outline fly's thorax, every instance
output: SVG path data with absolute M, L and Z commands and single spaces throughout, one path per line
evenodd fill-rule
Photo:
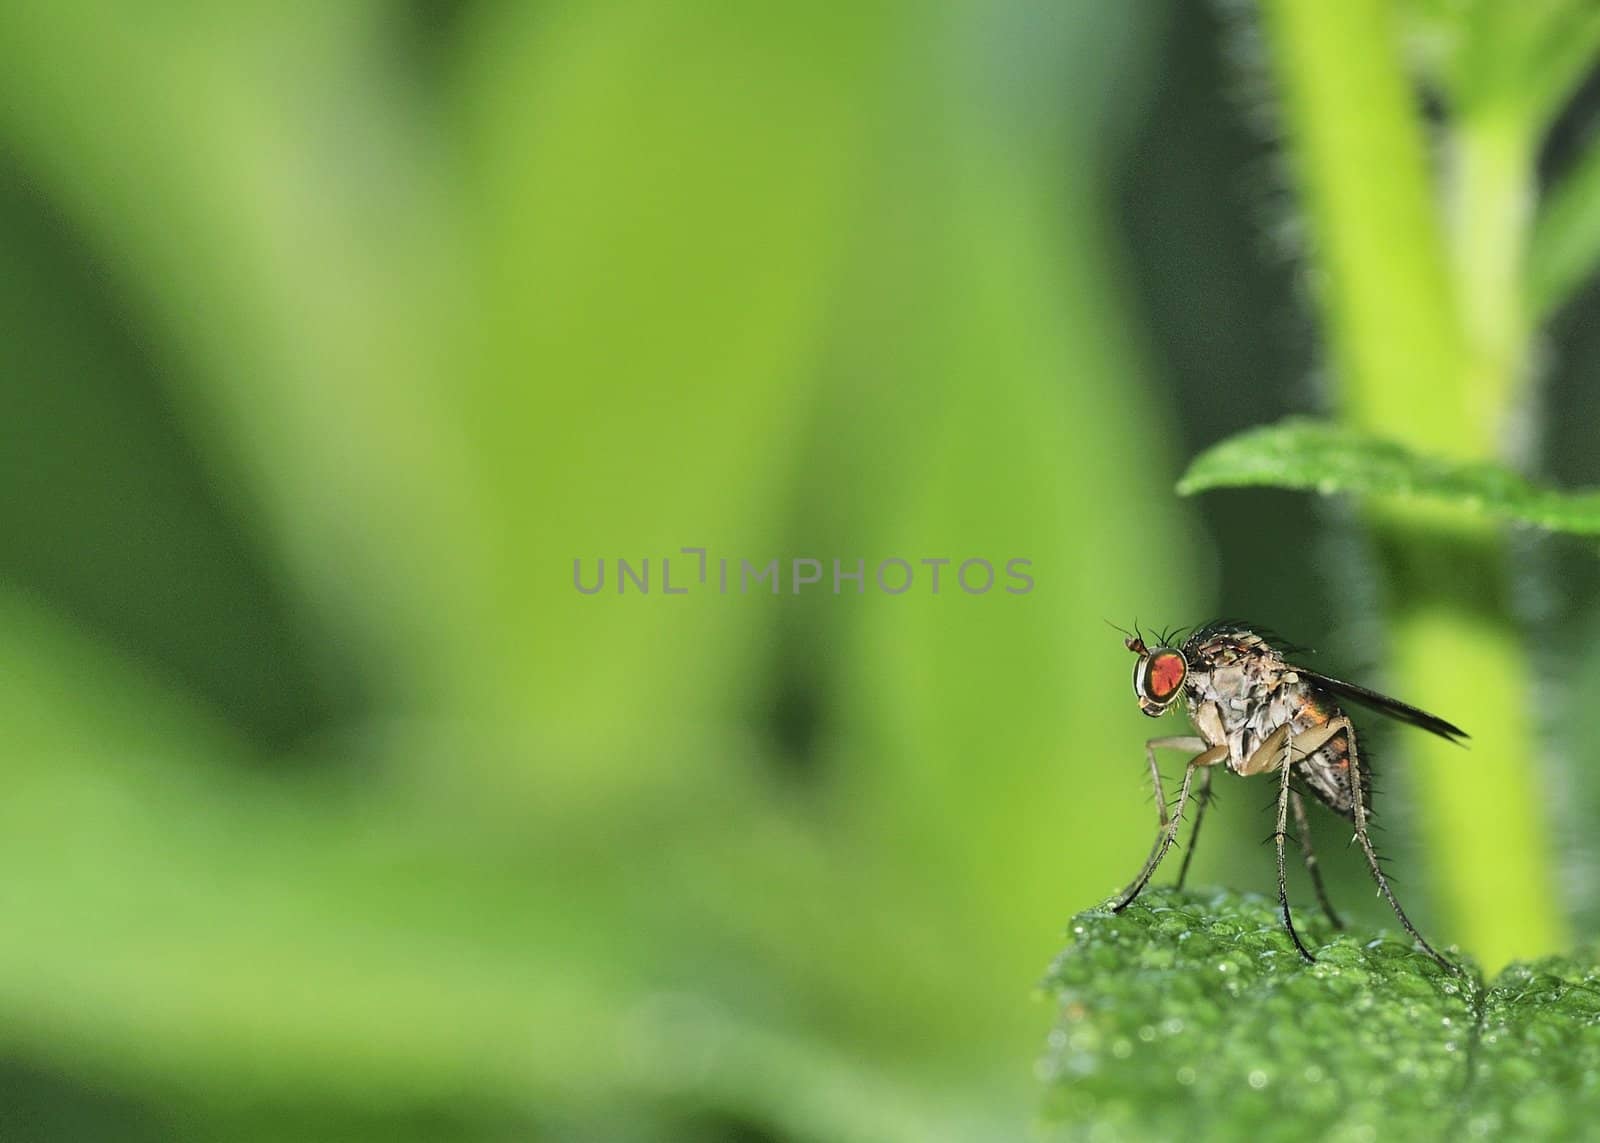
M 1264 685 L 1270 686 L 1288 669 L 1279 652 L 1251 631 L 1230 631 L 1213 635 L 1200 632 L 1185 645 L 1184 652 L 1192 676 L 1199 676 L 1210 692 L 1207 696 L 1225 702 L 1248 697 Z
M 1275 686 L 1259 695 L 1256 702 L 1247 709 L 1238 723 L 1238 729 L 1246 733 L 1251 741 L 1259 743 L 1283 726 L 1288 724 L 1291 735 L 1298 735 L 1322 725 L 1338 712 L 1330 701 L 1291 672 Z
M 1265 669 L 1263 664 L 1235 660 L 1220 664 L 1208 670 L 1191 672 L 1186 684 L 1191 711 L 1208 704 L 1215 707 L 1224 725 L 1230 732 L 1260 717 L 1283 719 L 1297 709 L 1304 699 L 1306 689 L 1297 676 L 1279 669 Z
M 1230 766 L 1238 771 L 1269 736 L 1287 723 L 1294 736 L 1326 723 L 1338 709 L 1271 648 L 1253 636 L 1248 640 L 1233 638 L 1218 641 L 1218 645 L 1201 648 L 1197 659 L 1202 666 L 1192 668 L 1185 687 L 1191 721 L 1208 744 L 1228 746 Z

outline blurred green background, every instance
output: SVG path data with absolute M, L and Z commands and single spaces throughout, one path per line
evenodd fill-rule
M 116 5 L 0 4 L 0 1054 L 0 1135 L 7 1139 L 917 1140 L 1022 1138 L 1038 1101 L 1032 1067 L 1053 1014 L 1033 994 L 1067 921 L 1133 875 L 1155 829 L 1140 744 L 1158 729 L 1137 713 L 1117 624 L 1176 625 L 1239 614 L 1320 649 L 1323 669 L 1378 680 L 1388 649 L 1364 548 L 1344 509 L 1289 493 L 1233 492 L 1180 502 L 1171 485 L 1196 450 L 1238 429 L 1326 403 L 1293 193 L 1265 118 L 1261 47 L 1250 12 L 1161 0 L 815 4 L 390 2 Z M 1580 935 L 1600 930 L 1598 751 L 1573 730 L 1600 673 L 1600 585 L 1590 544 L 1521 539 L 1517 599 L 1539 666 L 1536 701 L 1562 899 Z M 1032 559 L 1032 593 L 661 594 L 574 591 L 573 561 L 660 560 L 688 545 L 727 559 Z M 1600 483 L 1600 290 L 1569 301 L 1540 343 L 1539 397 L 1524 412 L 1535 467 L 1564 484 Z M 1269 891 L 1270 789 L 1223 780 L 1195 879 Z M 1426 796 L 1375 732 L 1387 848 L 1413 916 L 1442 943 L 1462 938 L 1429 899 L 1430 858 L 1407 828 Z M 1387 923 L 1338 824 L 1319 814 L 1337 901 L 1361 923 Z M 1541 172 L 1570 165 L 1600 107 L 1592 82 L 1543 144 Z M 1460 827 L 1490 845 L 1492 821 Z

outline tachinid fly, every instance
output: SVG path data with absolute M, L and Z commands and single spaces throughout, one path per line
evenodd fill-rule
M 1345 699 L 1460 744 L 1468 735 L 1451 723 L 1397 700 L 1288 662 L 1282 649 L 1243 624 L 1218 622 L 1194 630 L 1178 647 L 1170 637 L 1149 648 L 1141 634 L 1128 635 L 1126 646 L 1138 656 L 1132 679 L 1141 710 L 1155 718 L 1183 699 L 1196 735 L 1151 738 L 1145 745 L 1161 822 L 1154 846 L 1140 873 L 1112 906 L 1119 913 L 1139 895 L 1174 842 L 1197 774 L 1195 821 L 1177 883 L 1182 886 L 1209 798 L 1212 769 L 1221 762 L 1241 777 L 1274 772 L 1280 776 L 1275 834 L 1278 890 L 1284 923 L 1296 948 L 1307 961 L 1315 960 L 1295 929 L 1287 899 L 1285 852 L 1288 818 L 1292 812 L 1306 865 L 1322 908 L 1336 928 L 1343 926 L 1327 898 L 1312 845 L 1302 791 L 1308 791 L 1336 813 L 1350 820 L 1374 880 L 1404 928 L 1434 960 L 1455 972 L 1457 967 L 1434 949 L 1413 926 L 1391 890 L 1369 837 L 1370 777 L 1361 759 L 1356 730 L 1340 704 Z M 1154 752 L 1165 747 L 1190 753 L 1175 808 L 1169 813 Z

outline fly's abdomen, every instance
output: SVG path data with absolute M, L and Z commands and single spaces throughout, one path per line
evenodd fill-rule
M 1351 759 L 1353 731 L 1346 722 L 1342 729 L 1307 756 L 1295 760 L 1297 774 L 1309 790 L 1331 809 L 1346 817 L 1353 816 L 1354 799 L 1351 784 Z M 1326 726 L 1332 720 L 1343 717 L 1339 708 L 1326 696 L 1307 694 L 1301 711 L 1295 719 L 1295 731 L 1297 735 Z M 1367 773 L 1362 768 L 1363 792 L 1367 792 Z

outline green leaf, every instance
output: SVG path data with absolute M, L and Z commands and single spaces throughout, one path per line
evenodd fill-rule
M 1585 284 L 1600 261 L 1600 146 L 1591 145 L 1577 164 L 1548 195 L 1533 228 L 1526 261 L 1525 286 L 1531 315 L 1538 319 L 1548 318 Z
M 1299 918 L 1319 960 L 1304 964 L 1289 943 L 1274 903 L 1257 896 L 1156 890 L 1119 915 L 1097 908 L 1075 918 L 1072 943 L 1052 966 L 1046 986 L 1060 1013 L 1039 1071 L 1048 1084 L 1047 1117 L 1062 1134 L 1114 1139 L 1207 1138 L 1441 1139 L 1511 1131 L 1521 1137 L 1568 1137 L 1600 1112 L 1600 969 L 1592 958 L 1513 965 L 1486 987 L 1474 970 L 1459 980 L 1398 937 L 1332 932 L 1321 919 Z
M 1447 0 L 1409 0 L 1400 7 L 1409 59 L 1423 80 L 1443 93 L 1457 139 L 1448 146 L 1457 153 L 1451 177 L 1458 195 L 1465 172 L 1460 151 L 1476 133 L 1510 130 L 1530 146 L 1549 131 L 1553 121 L 1600 60 L 1600 9 L 1588 0 L 1540 0 L 1517 4 Z M 1548 317 L 1584 283 L 1600 257 L 1600 150 L 1591 146 L 1568 174 L 1562 174 L 1553 192 L 1544 195 L 1523 262 L 1527 316 L 1537 322 Z M 1457 231 L 1476 229 L 1520 237 L 1520 221 L 1507 232 L 1504 223 L 1520 217 L 1524 202 L 1495 219 L 1456 203 Z M 1530 149 L 1508 174 L 1520 181 L 1532 170 L 1535 155 Z M 1531 202 L 1531 187 L 1518 187 L 1516 195 Z
M 1574 534 L 1600 534 L 1600 490 L 1565 492 L 1536 486 L 1504 467 L 1488 463 L 1462 462 L 1418 454 L 1381 438 L 1308 419 L 1290 418 L 1277 424 L 1244 431 L 1204 451 L 1192 463 L 1176 487 L 1182 496 L 1222 487 L 1268 486 L 1311 490 L 1327 495 L 1342 492 L 1375 494 L 1462 507 L 1488 516 Z
M 1498 114 L 1510 112 L 1530 123 L 1546 122 L 1556 114 L 1593 65 L 1596 47 L 1600 45 L 1600 12 L 1587 0 L 1528 0 L 1510 5 L 1496 0 L 1410 0 L 1399 8 L 1411 58 L 1424 79 L 1443 89 L 1454 112 L 1469 118 L 1487 108 Z

